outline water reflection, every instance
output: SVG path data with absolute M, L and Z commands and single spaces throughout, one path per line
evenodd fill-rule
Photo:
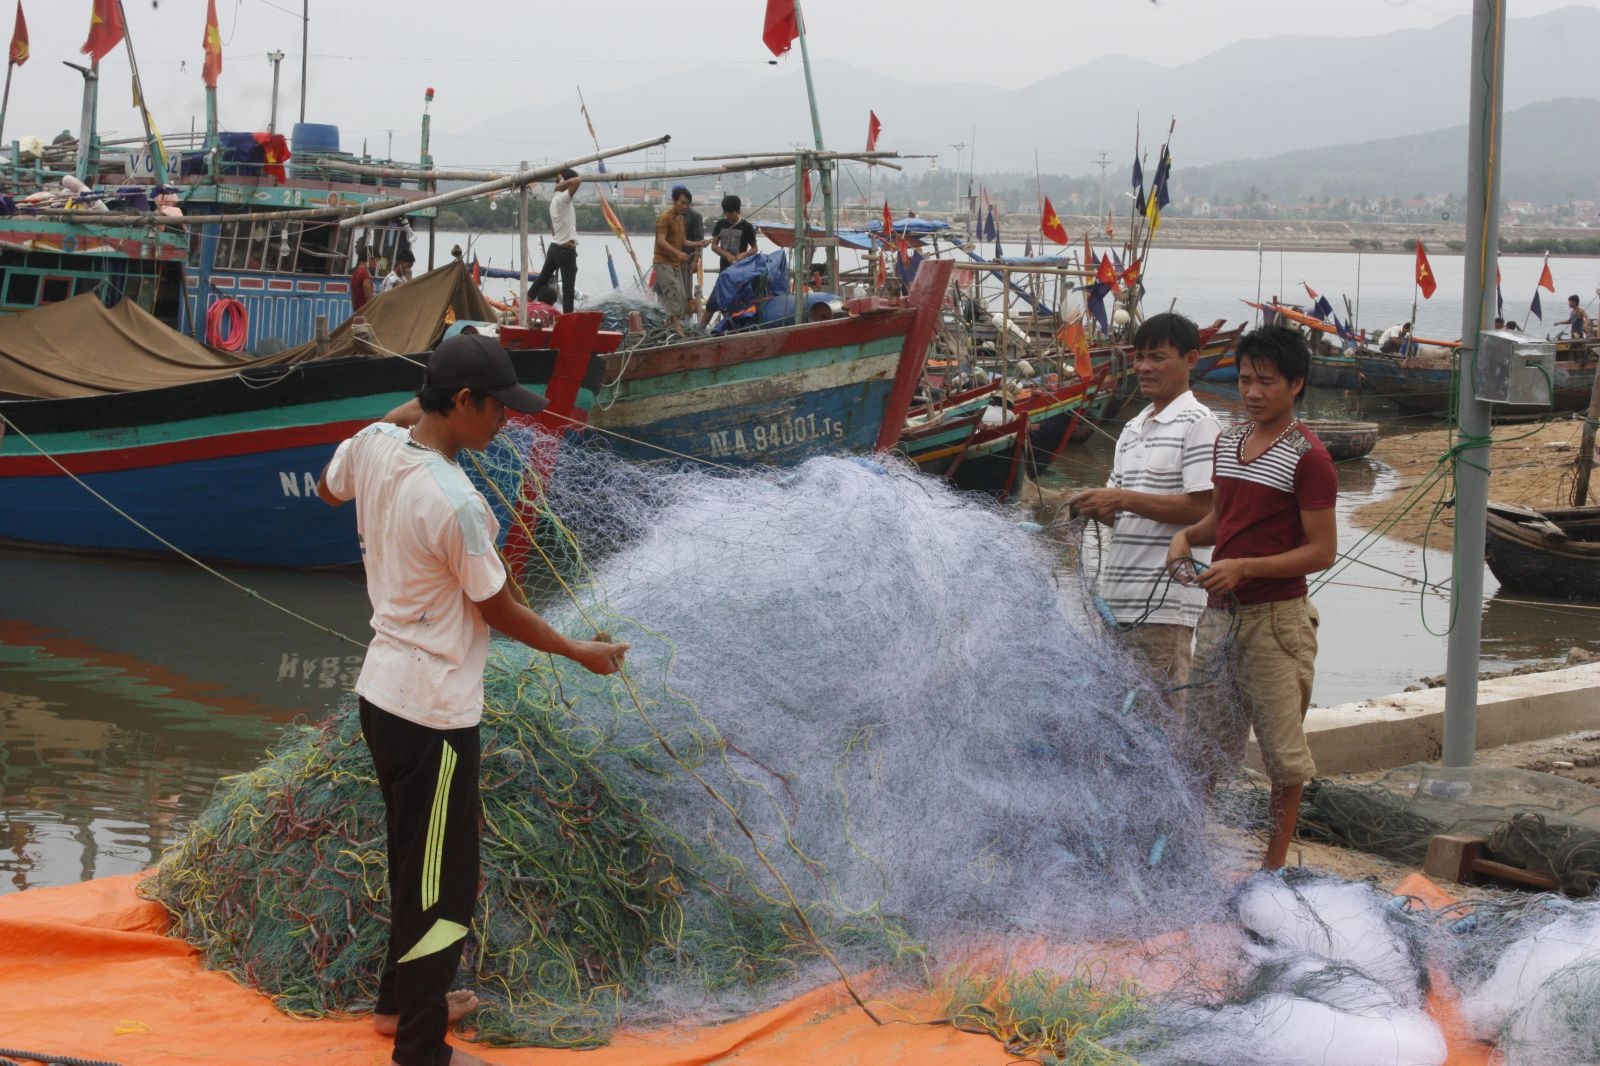
M 253 767 L 284 726 L 300 717 L 320 717 L 353 681 L 361 651 L 249 599 L 198 570 L 161 564 L 0 552 L 0 587 L 7 589 L 0 625 L 0 892 L 138 871 L 149 866 L 208 802 L 220 777 Z M 249 572 L 238 575 L 243 582 L 332 628 L 363 635 L 367 608 L 363 587 L 346 577 Z

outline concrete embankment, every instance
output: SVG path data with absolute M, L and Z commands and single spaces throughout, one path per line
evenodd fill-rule
M 1445 689 L 1437 688 L 1371 698 L 1328 708 L 1312 708 L 1306 719 L 1306 735 L 1320 775 L 1359 773 L 1439 760 L 1443 742 Z M 1556 736 L 1564 733 L 1600 727 L 1600 661 L 1546 672 L 1497 677 L 1479 683 L 1476 741 L 1479 749 Z M 1252 740 L 1250 764 L 1260 770 L 1259 755 Z

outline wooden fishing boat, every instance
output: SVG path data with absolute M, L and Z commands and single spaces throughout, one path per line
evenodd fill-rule
M 1199 356 L 1190 375 L 1191 382 L 1207 381 L 1218 382 L 1236 381 L 1238 374 L 1235 346 L 1245 327 L 1243 323 L 1231 330 L 1224 330 L 1225 319 L 1218 319 L 1210 325 L 1201 329 Z
M 441 314 L 438 330 L 396 350 L 417 353 L 408 356 L 304 358 L 315 351 L 201 369 L 185 382 L 145 389 L 92 391 L 50 398 L 0 398 L 5 433 L 0 439 L 0 542 L 112 554 L 169 554 L 162 541 L 196 557 L 229 563 L 298 569 L 355 566 L 361 561 L 353 508 L 329 508 L 318 499 L 315 484 L 338 443 L 409 399 L 420 386 L 427 352 L 445 329 Z M 557 433 L 581 423 L 602 381 L 598 348 L 615 345 L 620 336 L 600 334 L 598 313 L 564 316 L 551 333 L 528 338 L 536 343 L 511 353 L 520 381 L 549 397 L 552 406 L 537 418 Z M 134 329 L 166 334 L 167 345 L 154 354 L 160 363 L 206 351 L 147 317 Z M 335 340 L 335 353 L 361 350 L 348 327 Z M 416 297 L 445 286 L 445 280 L 418 279 Z M 145 313 L 124 305 L 98 314 L 132 317 Z M 456 265 L 458 292 L 476 294 Z M 373 320 L 382 326 L 385 306 L 375 304 Z M 0 370 L 12 353 L 0 351 Z
M 1303 425 L 1311 431 L 1324 445 L 1335 462 L 1342 462 L 1360 458 L 1369 454 L 1376 445 L 1379 435 L 1379 424 L 1374 422 L 1326 420 L 1301 420 Z
M 897 306 L 816 322 L 616 352 L 605 357 L 605 379 L 589 420 L 619 455 L 642 460 L 703 460 L 720 465 L 789 465 L 820 454 L 893 448 L 900 439 L 953 269 L 947 260 L 924 263 L 905 302 Z
M 1453 357 L 1443 359 L 1426 357 L 1402 358 L 1364 353 L 1359 358 L 1363 388 L 1393 400 L 1401 412 L 1442 415 L 1448 412 L 1455 398 Z M 1496 412 L 1498 418 L 1536 415 L 1549 410 L 1565 411 L 1580 410 L 1587 406 L 1596 371 L 1597 352 L 1594 346 L 1584 341 L 1558 341 L 1553 377 L 1554 401 L 1550 407 L 1500 405 Z
M 1492 502 L 1488 505 L 1485 557 L 1491 571 L 1506 591 L 1566 600 L 1600 601 L 1600 505 L 1539 510 Z

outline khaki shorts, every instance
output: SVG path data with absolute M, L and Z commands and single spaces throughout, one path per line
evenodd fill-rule
M 1172 710 L 1181 717 L 1184 709 L 1191 669 L 1194 628 L 1178 624 L 1143 623 L 1121 633 L 1121 644 L 1139 668 L 1164 690 Z
M 1269 778 L 1276 785 L 1302 785 L 1315 775 L 1315 766 L 1304 735 L 1304 719 L 1309 705 L 1315 671 L 1319 615 L 1306 597 L 1291 600 L 1207 611 L 1198 628 L 1194 671 L 1202 683 L 1214 671 L 1215 685 L 1199 685 L 1190 691 L 1185 748 L 1208 769 L 1219 770 L 1242 765 L 1248 733 L 1253 727 Z
M 682 270 L 679 265 L 656 264 L 654 270 L 654 280 L 653 289 L 668 314 L 675 318 L 682 316 L 686 309 L 686 301 Z

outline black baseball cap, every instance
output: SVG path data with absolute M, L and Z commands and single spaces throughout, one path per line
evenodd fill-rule
M 535 414 L 548 407 L 548 401 L 542 396 L 520 385 L 508 353 L 495 339 L 484 335 L 462 333 L 442 341 L 429 356 L 425 376 L 425 384 L 453 392 L 465 388 L 486 393 L 511 409 L 526 414 Z

